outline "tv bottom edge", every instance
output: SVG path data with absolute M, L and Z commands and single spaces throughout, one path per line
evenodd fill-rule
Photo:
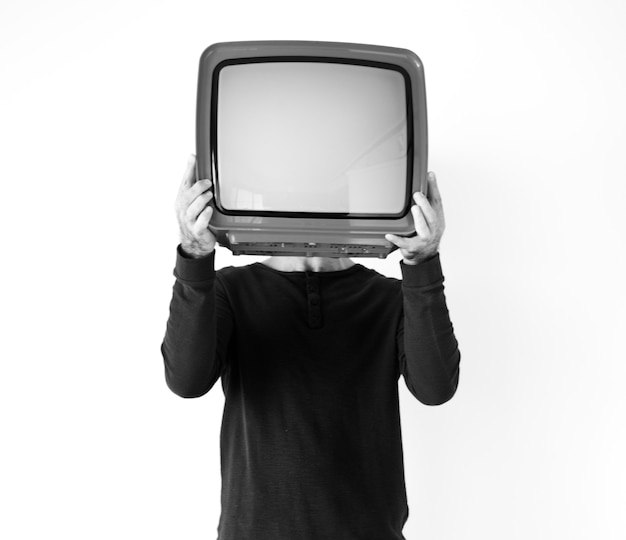
M 333 258 L 346 257 L 373 257 L 384 258 L 395 249 L 395 247 L 389 248 L 384 246 L 368 245 L 355 245 L 357 244 L 345 245 L 322 244 L 314 243 L 308 244 L 288 243 L 263 243 L 244 243 L 232 245 L 224 245 L 228 248 L 236 255 L 288 256 L 321 257 L 329 257 Z
M 397 248 L 383 238 L 366 238 L 342 237 L 320 240 L 287 238 L 281 239 L 280 237 L 272 238 L 267 235 L 244 235 L 218 234 L 218 242 L 223 246 L 229 249 L 236 255 L 289 256 L 322 257 L 367 257 L 384 258 Z

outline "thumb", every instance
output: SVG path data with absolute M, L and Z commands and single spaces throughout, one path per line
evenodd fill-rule
M 188 159 L 184 174 L 182 180 L 181 184 L 181 188 L 186 189 L 192 186 L 195 182 L 195 172 L 196 158 L 194 154 L 191 154 Z
M 407 249 L 409 244 L 408 239 L 396 235 L 390 234 L 386 234 L 385 239 L 392 243 L 396 246 L 401 249 Z

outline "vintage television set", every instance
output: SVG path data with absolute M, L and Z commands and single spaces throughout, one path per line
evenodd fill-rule
M 410 50 L 361 44 L 297 41 L 250 41 L 212 44 L 201 56 L 198 81 L 196 138 L 197 177 L 213 179 L 213 213 L 209 226 L 220 244 L 229 248 L 234 254 L 342 257 L 385 257 L 396 248 L 384 238 L 386 232 L 407 237 L 415 234 L 411 211 L 413 191 L 426 191 L 427 149 L 426 101 L 423 68 L 420 59 Z

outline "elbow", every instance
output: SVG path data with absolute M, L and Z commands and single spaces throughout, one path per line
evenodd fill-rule
M 212 387 L 215 382 L 216 378 L 212 378 L 201 372 L 197 369 L 175 369 L 178 364 L 163 345 L 161 349 L 164 362 L 165 380 L 168 387 L 173 393 L 182 398 L 195 398 L 200 397 L 207 393 Z
M 211 387 L 200 386 L 196 384 L 184 383 L 175 380 L 166 374 L 166 383 L 168 387 L 173 393 L 182 398 L 187 398 L 187 399 L 200 397 L 208 393 Z
M 439 388 L 435 391 L 432 390 L 415 394 L 416 398 L 423 404 L 429 406 L 436 406 L 441 405 L 451 400 L 456 393 L 458 386 L 458 376 L 454 381 L 444 387 Z
M 451 400 L 454 396 L 458 388 L 460 369 L 458 359 L 455 368 L 451 376 L 437 382 L 432 382 L 429 384 L 421 384 L 414 387 L 408 386 L 411 392 L 423 405 L 434 406 L 441 405 Z M 457 354 L 457 357 L 460 361 L 460 354 Z

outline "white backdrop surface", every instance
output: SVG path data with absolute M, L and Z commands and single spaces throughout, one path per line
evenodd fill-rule
M 196 79 L 199 55 L 212 42 L 255 39 L 298 39 L 357 42 L 404 47 L 415 51 L 425 64 L 429 120 L 429 168 L 438 174 L 448 225 L 441 248 L 449 307 L 463 354 L 460 387 L 452 401 L 440 407 L 423 407 L 400 385 L 410 518 L 404 530 L 407 540 L 625 539 L 626 535 L 626 455 L 623 339 L 626 316 L 624 233 L 626 118 L 626 4 L 617 0 L 437 1 L 220 2 L 140 0 L 97 2 L 4 0 L 0 6 L 0 212 L 3 258 L 0 453 L 1 537 L 9 539 L 214 538 L 219 514 L 219 430 L 223 397 L 219 385 L 200 400 L 182 400 L 166 389 L 159 348 L 168 312 L 177 234 L 173 203 L 189 152 L 193 152 Z M 366 262 L 387 275 L 399 276 L 397 253 L 387 260 Z M 220 247 L 219 266 L 247 264 L 253 258 L 235 258 Z

